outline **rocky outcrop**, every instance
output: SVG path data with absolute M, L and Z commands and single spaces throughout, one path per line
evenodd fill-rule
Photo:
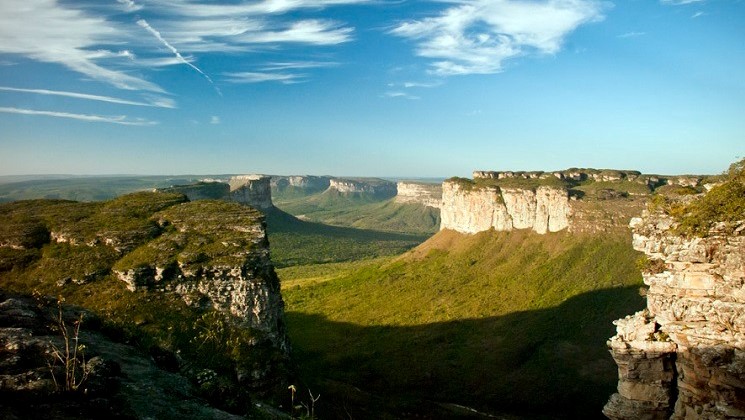
M 396 184 L 385 180 L 372 178 L 370 179 L 352 179 L 332 178 L 330 182 L 328 190 L 344 194 L 367 194 L 379 197 L 392 197 L 396 195 Z
M 588 168 L 583 169 L 574 168 L 566 170 L 550 172 L 534 171 L 487 171 L 479 170 L 473 172 L 473 179 L 549 179 L 553 177 L 563 181 L 576 182 L 590 181 L 601 182 L 630 181 L 646 185 L 653 189 L 665 185 L 673 185 L 693 187 L 699 187 L 704 177 L 698 176 L 673 176 L 645 175 L 638 171 Z
M 132 346 L 115 341 L 100 330 L 102 322 L 90 313 L 67 305 L 61 306 L 61 317 L 54 303 L 46 299 L 33 300 L 27 297 L 0 294 L 0 418 L 8 419 L 37 418 L 69 419 L 92 418 L 122 419 L 165 418 L 239 419 L 244 417 L 230 414 L 207 405 L 189 380 L 172 369 L 167 371 L 157 364 L 163 359 L 154 354 L 148 355 Z M 83 316 L 78 344 L 85 347 L 77 356 L 78 368 L 74 377 L 80 386 L 77 392 L 60 392 L 57 387 L 64 387 L 66 373 L 62 363 L 53 359 L 53 348 L 65 349 L 65 342 L 59 330 L 60 322 L 64 322 L 70 330 L 82 312 Z
M 209 182 L 200 182 L 195 184 L 181 185 L 177 185 L 167 188 L 159 189 L 159 191 L 164 192 L 184 194 L 190 201 L 209 199 L 226 199 L 229 195 L 230 191 L 230 187 L 227 183 L 215 181 Z
M 442 205 L 442 186 L 438 184 L 430 184 L 399 181 L 396 185 L 397 194 L 395 198 L 395 202 L 400 203 L 413 203 L 435 208 L 440 208 Z
M 262 175 L 242 175 L 232 177 L 229 182 L 230 190 L 230 200 L 246 205 L 252 206 L 264 211 L 271 209 L 273 205 L 271 198 L 271 190 L 270 183 L 271 177 Z
M 156 216 L 160 225 L 174 227 L 118 261 L 113 272 L 132 291 L 149 289 L 178 294 L 187 304 L 201 308 L 212 308 L 231 315 L 236 323 L 252 330 L 286 354 L 289 350 L 284 323 L 284 309 L 279 282 L 270 259 L 264 217 L 257 210 L 228 203 L 204 201 L 187 203 L 160 212 Z
M 716 419 L 745 418 L 745 222 L 734 226 L 716 225 L 706 237 L 685 238 L 670 231 L 676 224 L 669 216 L 645 213 L 644 217 L 632 219 L 634 249 L 645 252 L 650 262 L 649 268 L 642 275 L 647 286 L 647 309 L 615 322 L 618 333 L 608 342 L 611 352 L 619 367 L 618 393 L 613 395 L 602 412 L 611 419 L 678 419 L 699 418 Z
M 289 188 L 294 188 L 306 191 L 308 193 L 324 191 L 329 187 L 331 178 L 327 176 L 313 176 L 306 175 L 302 176 L 271 176 L 271 187 L 279 191 Z
M 441 229 L 449 229 L 465 233 L 475 233 L 493 228 L 498 231 L 509 231 L 513 229 L 531 229 L 541 234 L 563 230 L 569 226 L 570 207 L 568 193 L 565 189 L 542 186 L 535 189 L 505 188 L 476 185 L 455 181 L 445 181 L 442 187 Z

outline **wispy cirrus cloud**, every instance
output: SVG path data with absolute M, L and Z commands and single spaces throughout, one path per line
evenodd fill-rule
M 487 74 L 501 71 L 505 60 L 533 53 L 542 54 L 555 54 L 560 50 L 565 38 L 582 24 L 602 20 L 605 3 L 597 0 L 542 0 L 534 1 L 504 0 L 461 0 L 450 6 L 437 16 L 404 22 L 390 30 L 391 34 L 411 40 L 416 43 L 415 53 L 419 56 L 435 60 L 431 64 L 431 72 L 443 76 L 473 74 Z
M 101 46 L 116 44 L 127 38 L 127 32 L 118 24 L 103 17 L 92 15 L 82 10 L 63 5 L 55 0 L 5 0 L 0 3 L 0 53 L 18 54 L 42 62 L 59 64 L 93 79 L 127 90 L 142 90 L 162 93 L 163 89 L 151 82 L 123 71 L 115 70 L 101 65 L 99 61 L 114 57 L 122 57 L 119 52 L 109 50 Z
M 176 108 L 175 102 L 171 98 L 157 97 L 149 97 L 148 102 L 135 101 L 107 96 L 65 91 L 61 91 L 42 89 L 33 89 L 17 88 L 4 86 L 0 86 L 0 91 L 35 94 L 57 96 L 68 97 L 78 99 L 97 101 L 104 102 L 127 105 L 168 108 Z
M 258 15 L 275 14 L 281 14 L 303 9 L 320 9 L 332 6 L 367 3 L 372 0 L 270 0 L 232 3 L 228 4 L 202 3 L 197 3 L 187 0 L 160 0 L 153 2 L 153 6 L 178 14 L 191 17 L 198 17 L 202 18 L 213 17 Z
M 256 83 L 269 82 L 275 82 L 285 84 L 295 84 L 304 82 L 307 76 L 304 74 L 265 72 L 234 72 L 225 74 L 227 82 L 238 84 Z
M 700 3 L 701 3 L 707 0 L 660 0 L 661 3 L 667 5 L 675 5 L 673 6 L 682 5 Z
M 406 92 L 398 91 L 388 91 L 383 94 L 384 97 L 389 98 L 396 98 L 412 100 L 417 100 L 421 99 L 420 97 L 413 95 L 410 94 Z
M 693 19 L 706 15 L 706 13 L 701 11 L 699 11 L 695 13 L 690 17 Z
M 631 32 L 627 32 L 623 34 L 617 36 L 617 38 L 633 38 L 642 36 L 646 35 L 646 32 L 642 32 L 632 31 Z
M 159 124 L 155 121 L 139 118 L 130 118 L 126 115 L 108 116 L 51 111 L 35 110 L 11 107 L 0 107 L 0 113 L 6 113 L 28 115 L 43 116 L 72 119 L 76 120 L 92 122 L 99 122 L 133 126 L 150 126 Z

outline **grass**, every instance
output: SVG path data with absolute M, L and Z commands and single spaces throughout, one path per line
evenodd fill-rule
M 130 292 L 112 273 L 113 269 L 179 261 L 191 264 L 242 264 L 258 242 L 266 240 L 263 235 L 257 235 L 265 217 L 256 210 L 233 203 L 218 201 L 185 202 L 184 195 L 163 193 L 137 193 L 98 203 L 78 203 L 60 200 L 31 200 L 0 205 L 0 243 L 15 244 L 16 248 L 0 247 L 0 290 L 28 294 L 62 296 L 68 302 L 88 309 L 98 316 L 109 333 L 138 345 L 146 351 L 156 347 L 176 353 L 195 371 L 206 368 L 215 370 L 226 385 L 214 401 L 224 408 L 246 412 L 251 406 L 243 385 L 239 386 L 235 374 L 236 367 L 251 369 L 257 360 L 268 361 L 275 356 L 261 342 L 249 329 L 238 327 L 217 312 L 189 307 L 178 295 L 149 291 Z M 52 240 L 52 233 L 65 233 L 66 243 Z
M 278 209 L 274 209 L 267 214 L 267 230 L 271 244 L 272 260 L 276 267 L 289 267 L 289 266 L 360 260 L 384 256 L 398 255 L 423 242 L 428 236 L 424 234 L 410 234 L 387 232 L 365 229 L 331 226 L 319 223 L 302 221 Z
M 637 292 L 642 280 L 634 265 L 639 255 L 632 250 L 627 235 L 581 236 L 559 233 L 542 236 L 520 231 L 508 233 L 484 232 L 470 237 L 445 230 L 403 257 L 337 267 L 339 272 L 281 271 L 290 335 L 302 375 L 311 387 L 322 393 L 332 416 L 351 410 L 352 415 L 365 416 L 370 404 L 390 401 L 375 409 L 390 413 L 411 412 L 432 416 L 432 401 L 465 405 L 487 412 L 539 416 L 559 413 L 560 418 L 596 416 L 616 383 L 616 368 L 605 347 L 605 340 L 613 334 L 612 320 L 641 308 L 645 304 Z M 356 388 L 368 393 L 361 401 L 350 396 Z

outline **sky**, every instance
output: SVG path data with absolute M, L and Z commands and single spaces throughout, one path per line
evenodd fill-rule
M 661 174 L 715 174 L 745 155 L 745 0 L 474 0 L 254 0 L 208 1 L 186 0 L 0 0 L 0 174 L 206 174 L 245 173 L 409 177 L 469 176 L 472 170 L 553 170 L 577 167 L 632 169 Z

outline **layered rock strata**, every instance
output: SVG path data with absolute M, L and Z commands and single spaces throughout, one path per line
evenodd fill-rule
M 352 193 L 360 193 L 383 197 L 392 197 L 396 195 L 396 184 L 394 183 L 378 179 L 363 180 L 351 179 L 334 178 L 330 179 L 329 190 L 347 194 Z
M 395 202 L 400 203 L 413 203 L 435 208 L 440 208 L 442 205 L 442 186 L 438 184 L 429 184 L 399 181 L 396 186 L 397 194 L 395 198 Z
M 179 294 L 187 304 L 202 308 L 212 308 L 231 315 L 238 324 L 250 328 L 286 353 L 288 346 L 283 319 L 284 308 L 278 279 L 271 262 L 263 215 L 255 210 L 233 204 L 209 201 L 187 203 L 164 210 L 156 215 L 159 225 L 169 227 L 160 236 L 137 249 L 118 262 L 113 269 L 114 273 L 131 291 L 152 289 Z
M 271 195 L 271 190 L 270 183 L 271 177 L 262 175 L 241 175 L 232 177 L 229 181 L 230 191 L 230 200 L 257 208 L 263 211 L 270 210 L 273 206 Z
M 568 228 L 571 210 L 568 193 L 565 189 L 542 186 L 535 189 L 503 188 L 492 186 L 480 186 L 468 185 L 455 181 L 445 181 L 442 186 L 441 229 L 449 229 L 465 233 L 475 233 L 493 228 L 498 231 L 509 231 L 513 229 L 531 229 L 538 233 L 556 232 Z
M 735 226 L 733 234 L 725 234 L 721 223 L 704 238 L 685 238 L 670 232 L 676 223 L 668 216 L 645 214 L 643 218 L 632 219 L 631 226 L 634 232 L 633 247 L 645 253 L 651 262 L 651 268 L 643 274 L 645 284 L 649 285 L 646 310 L 616 321 L 617 333 L 609 342 L 611 352 L 619 367 L 618 393 L 613 395 L 602 412 L 611 419 L 682 419 L 695 418 L 718 419 L 745 419 L 745 222 Z
M 319 192 L 328 188 L 330 184 L 330 177 L 324 176 L 310 176 L 307 175 L 303 176 L 271 176 L 271 187 L 281 191 L 289 187 L 308 191 L 309 192 Z

